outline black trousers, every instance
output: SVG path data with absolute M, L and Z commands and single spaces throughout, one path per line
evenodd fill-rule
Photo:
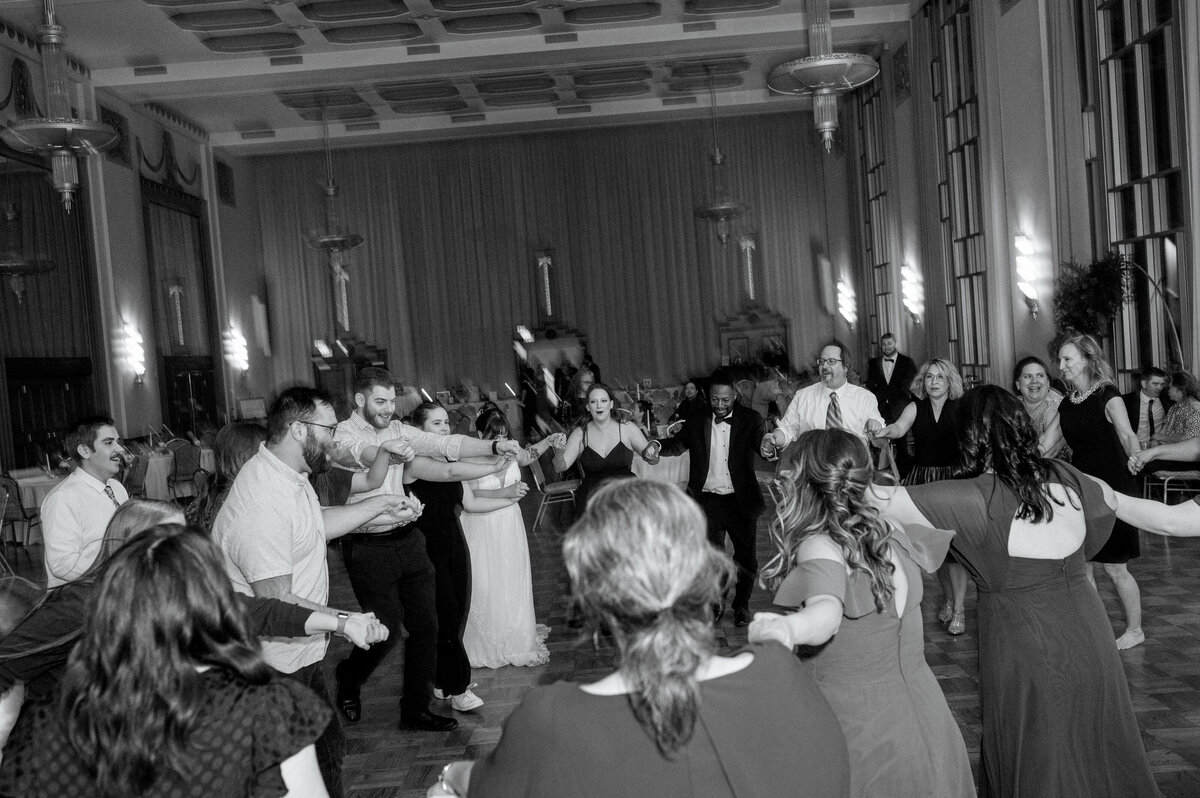
M 415 527 L 404 527 L 382 535 L 354 535 L 343 539 L 342 552 L 353 590 L 363 611 L 372 612 L 391 630 L 388 640 L 365 650 L 356 647 L 336 670 L 342 690 L 357 691 L 400 638 L 401 628 L 407 633 L 404 651 L 403 694 L 401 700 L 401 716 L 410 716 L 427 710 L 432 696 L 432 685 L 436 664 L 437 617 L 435 609 L 435 582 L 434 569 L 428 557 L 423 534 Z
M 342 776 L 342 765 L 346 750 L 345 737 L 336 711 L 328 724 L 314 744 L 318 765 L 328 791 L 330 798 L 343 798 Z M 317 662 L 286 675 L 310 688 L 330 707 L 334 706 L 322 668 L 322 662 Z
M 699 503 L 707 519 L 709 540 L 714 546 L 723 550 L 726 533 L 733 544 L 733 559 L 738 567 L 735 591 L 732 605 L 734 609 L 748 610 L 749 601 L 758 567 L 756 552 L 756 517 L 743 512 L 734 493 L 725 495 L 703 492 L 699 496 Z
M 468 689 L 471 677 L 470 662 L 463 643 L 463 639 L 471 597 L 471 562 L 469 549 L 458 517 L 421 520 L 428 555 L 435 572 L 435 599 L 438 626 L 437 643 L 437 665 L 433 684 L 446 695 L 458 695 Z

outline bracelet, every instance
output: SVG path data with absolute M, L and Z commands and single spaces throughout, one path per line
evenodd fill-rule
M 347 622 L 350 616 L 344 612 L 338 612 L 337 614 L 338 620 L 336 630 L 337 635 L 344 636 Z
M 446 779 L 449 772 L 454 763 L 452 762 L 445 765 L 441 771 L 438 782 L 438 786 L 446 795 L 457 796 L 458 794 L 456 790 L 450 786 Z
M 491 450 L 493 455 L 498 455 L 499 451 L 498 450 L 498 440 L 492 440 Z

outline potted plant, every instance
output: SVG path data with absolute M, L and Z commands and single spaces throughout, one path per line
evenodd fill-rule
M 1060 335 L 1069 330 L 1089 334 L 1101 339 L 1111 336 L 1113 318 L 1126 298 L 1126 275 L 1128 268 L 1125 257 L 1116 251 L 1111 251 L 1089 265 L 1066 261 L 1055 282 L 1054 315 L 1056 327 Z

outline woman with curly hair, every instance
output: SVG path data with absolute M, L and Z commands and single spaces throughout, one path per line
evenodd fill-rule
M 963 739 L 934 675 L 925 661 L 921 613 L 922 571 L 933 572 L 944 557 L 953 533 L 926 528 L 905 531 L 881 519 L 866 497 L 874 469 L 865 443 L 844 429 L 806 431 L 784 452 L 780 465 L 775 514 L 769 528 L 779 553 L 761 570 L 764 587 L 777 588 L 776 605 L 801 608 L 790 614 L 757 613 L 749 629 L 750 641 L 776 639 L 788 646 L 824 646 L 806 661 L 840 722 L 850 752 L 851 796 L 935 796 L 959 798 L 976 794 Z
M 231 587 L 215 545 L 199 532 L 178 524 L 159 524 L 134 536 L 108 560 L 96 591 L 93 613 L 69 661 L 60 699 L 29 705 L 22 714 L 0 770 L 0 793 L 35 798 L 82 794 L 111 798 L 182 796 L 327 796 L 312 745 L 331 718 L 331 709 L 300 683 L 280 677 L 266 664 Z
M 958 446 L 954 431 L 954 419 L 958 401 L 963 393 L 963 382 L 960 374 L 951 362 L 943 358 L 935 358 L 922 364 L 909 388 L 914 398 L 904 409 L 898 419 L 881 430 L 876 437 L 899 439 L 912 432 L 915 449 L 912 468 L 903 480 L 904 484 L 922 484 L 950 477 L 958 462 Z M 969 578 L 964 568 L 950 557 L 937 572 L 943 595 L 943 603 L 937 617 L 951 635 L 964 634 L 966 627 L 965 601 Z
M 624 480 L 601 486 L 563 542 L 563 554 L 572 585 L 592 630 L 610 632 L 617 649 L 618 670 L 587 685 L 561 682 L 532 689 L 506 721 L 500 743 L 483 761 L 450 763 L 428 795 L 606 798 L 610 796 L 805 796 L 809 798 L 845 797 L 848 776 L 845 742 L 831 709 L 799 661 L 776 643 L 759 643 L 731 656 L 718 655 L 710 610 L 733 571 L 733 562 L 707 542 L 703 512 L 676 486 L 652 481 Z
M 1124 672 L 1100 597 L 1087 579 L 1088 560 L 1104 546 L 1114 525 L 1116 501 L 1102 484 L 1061 461 L 1047 459 L 1039 453 L 1039 435 L 1017 397 L 994 385 L 969 390 L 960 401 L 956 429 L 962 450 L 963 478 L 909 487 L 876 487 L 871 498 L 884 517 L 903 524 L 927 525 L 956 530 L 951 547 L 979 587 L 979 671 L 982 717 L 980 794 L 999 797 L 1159 796 L 1145 755 Z M 1122 513 L 1151 515 L 1154 503 L 1120 497 Z

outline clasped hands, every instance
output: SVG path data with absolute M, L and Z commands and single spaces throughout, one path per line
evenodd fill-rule
M 378 620 L 374 613 L 350 613 L 344 626 L 343 636 L 356 646 L 363 649 L 367 649 L 373 644 L 387 640 L 390 634 L 388 628 Z
M 657 465 L 660 461 L 661 442 L 657 441 L 650 441 L 641 453 L 643 460 L 650 465 Z
M 373 497 L 368 500 L 376 502 L 380 505 L 380 513 L 376 520 L 398 526 L 410 524 L 420 517 L 424 506 L 416 496 L 397 494 L 384 494 Z
M 769 640 L 776 640 L 789 649 L 794 647 L 790 628 L 785 616 L 777 613 L 767 612 L 756 612 L 748 628 L 748 642 L 761 642 Z

